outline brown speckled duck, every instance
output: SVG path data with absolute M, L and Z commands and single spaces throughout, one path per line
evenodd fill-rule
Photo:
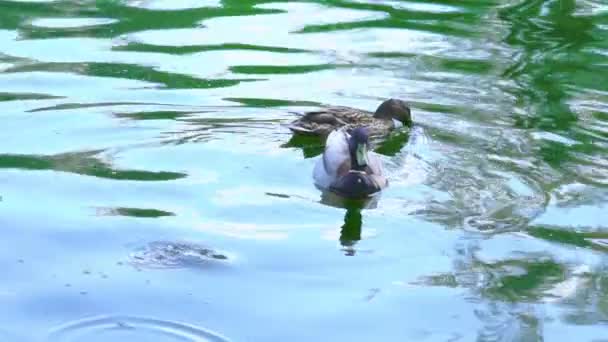
M 379 138 L 387 136 L 395 127 L 394 119 L 398 121 L 405 126 L 410 126 L 412 122 L 410 108 L 408 104 L 401 100 L 395 99 L 388 99 L 381 104 L 374 113 L 358 109 L 346 107 L 327 107 L 320 110 L 304 113 L 301 117 L 290 124 L 289 127 L 295 133 L 326 137 L 334 130 L 345 126 L 349 130 L 355 127 L 363 126 L 368 128 L 370 137 L 375 138 Z

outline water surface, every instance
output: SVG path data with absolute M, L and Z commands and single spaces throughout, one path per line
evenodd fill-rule
M 334 340 L 339 341 L 598 341 L 605 339 L 608 316 L 606 253 L 608 246 L 608 7 L 600 1 L 450 1 L 400 1 L 338 0 L 298 2 L 180 0 L 16 1 L 0 0 L 0 268 L 4 276 L 0 286 L 0 338 L 9 341 L 286 341 Z M 375 201 L 364 208 L 323 196 L 312 184 L 311 171 L 322 144 L 316 139 L 293 139 L 285 124 L 296 118 L 295 113 L 328 104 L 372 110 L 388 96 L 411 102 L 415 127 L 397 132 L 379 149 L 392 185 Z

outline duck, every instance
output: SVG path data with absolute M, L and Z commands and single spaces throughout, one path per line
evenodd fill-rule
M 388 181 L 384 173 L 382 162 L 376 154 L 369 151 L 369 128 L 361 125 L 350 130 L 344 127 L 333 131 L 328 135 L 322 156 L 317 160 L 313 172 L 313 178 L 316 186 L 324 190 L 328 190 L 342 197 L 353 199 L 361 199 L 368 198 L 388 186 Z
M 311 135 L 326 137 L 333 131 L 339 128 L 345 127 L 350 130 L 358 126 L 364 126 L 368 127 L 370 136 L 374 140 L 386 137 L 396 126 L 394 120 L 398 121 L 400 125 L 411 127 L 412 122 L 410 106 L 404 101 L 392 98 L 384 101 L 380 104 L 374 113 L 360 109 L 338 106 L 331 106 L 315 111 L 307 112 L 302 114 L 297 113 L 302 116 L 288 125 L 289 129 L 296 134 Z

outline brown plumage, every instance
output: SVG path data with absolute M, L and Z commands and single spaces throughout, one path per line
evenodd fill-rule
M 332 131 L 338 128 L 344 127 L 351 129 L 360 126 L 368 127 L 371 138 L 382 138 L 389 134 L 395 127 L 393 119 L 400 121 L 405 126 L 411 126 L 411 114 L 409 106 L 403 101 L 396 99 L 390 99 L 383 102 L 377 109 L 375 113 L 363 110 L 347 107 L 327 107 L 320 110 L 304 113 L 302 117 L 291 123 L 289 127 L 293 132 L 301 134 L 314 135 L 325 137 Z

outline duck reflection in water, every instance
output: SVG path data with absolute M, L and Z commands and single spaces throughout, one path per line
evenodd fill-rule
M 356 252 L 355 246 L 357 242 L 361 240 L 362 222 L 362 218 L 361 209 L 357 208 L 353 208 L 351 209 L 347 209 L 344 219 L 344 223 L 341 228 L 340 237 L 340 242 L 343 247 L 343 250 L 347 256 L 354 256 Z
M 361 239 L 363 219 L 362 214 L 362 210 L 367 209 L 373 209 L 377 207 L 379 198 L 379 194 L 362 200 L 349 199 L 341 197 L 333 192 L 327 191 L 323 191 L 321 197 L 321 203 L 329 206 L 346 209 L 344 217 L 344 223 L 341 227 L 339 241 L 346 256 L 354 256 L 356 253 L 356 245 Z
M 361 209 L 367 206 L 375 206 L 381 190 L 389 185 L 384 173 L 382 163 L 377 155 L 368 153 L 369 130 L 365 127 L 358 127 L 349 132 L 342 130 L 333 131 L 328 137 L 323 155 L 317 160 L 313 173 L 314 184 L 323 191 L 322 202 L 331 205 L 346 208 L 345 222 L 342 227 L 340 240 L 346 251 L 347 256 L 355 254 L 354 244 L 360 239 L 362 222 Z

